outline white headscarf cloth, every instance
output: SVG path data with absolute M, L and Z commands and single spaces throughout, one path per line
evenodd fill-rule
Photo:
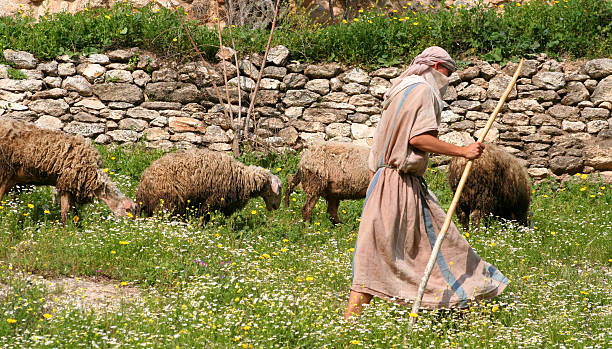
M 413 75 L 421 75 L 433 67 L 435 63 L 439 63 L 450 71 L 451 73 L 455 71 L 456 67 L 456 63 L 450 56 L 447 51 L 440 47 L 436 46 L 433 46 L 426 49 L 420 54 L 414 58 L 407 70 L 403 72 L 400 76 L 393 80 L 391 86 L 385 94 L 384 97 L 385 100 L 389 99 L 407 86 L 406 84 L 401 82 L 407 77 Z

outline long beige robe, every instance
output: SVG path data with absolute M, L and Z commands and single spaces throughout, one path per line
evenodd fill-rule
M 354 254 L 352 290 L 406 303 L 414 300 L 434 243 L 446 215 L 421 179 L 427 167 L 428 154 L 409 146 L 410 139 L 425 132 L 437 131 L 440 122 L 441 102 L 438 88 L 444 81 L 436 71 L 419 79 L 392 97 L 387 102 L 375 136 L 369 159 L 369 168 L 376 173 L 370 184 L 364 205 Z M 494 267 L 480 258 L 452 223 L 442 246 L 422 300 L 422 306 L 431 308 L 459 306 L 465 308 L 470 300 L 493 297 L 501 293 L 509 281 Z

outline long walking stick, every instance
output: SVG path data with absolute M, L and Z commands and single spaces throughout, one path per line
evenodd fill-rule
M 418 290 L 417 297 L 414 302 L 411 312 L 410 326 L 415 323 L 425 289 L 429 279 L 442 244 L 452 220 L 453 215 L 465 184 L 469 175 L 474 160 L 469 160 L 466 165 L 443 224 L 440 232 L 434 245 Z M 484 129 L 477 142 L 483 142 L 498 113 L 501 109 L 517 80 L 523 64 L 522 58 L 515 72 L 512 80 L 501 97 L 495 109 L 491 115 Z

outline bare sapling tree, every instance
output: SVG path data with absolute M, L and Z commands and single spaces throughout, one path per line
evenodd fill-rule
M 240 121 L 242 118 L 242 101 L 241 80 L 239 62 L 236 48 L 233 36 L 232 27 L 233 27 L 232 16 L 232 0 L 229 0 L 225 3 L 227 4 L 226 11 L 226 18 L 228 25 L 229 33 L 233 50 L 236 69 L 237 75 L 237 84 L 238 88 L 237 92 L 238 96 L 238 116 L 236 124 L 236 130 L 232 144 L 232 150 L 235 156 L 240 156 L 240 144 L 239 140 L 240 130 Z
M 216 83 L 213 75 L 213 71 L 209 63 L 205 60 L 192 36 L 188 27 L 185 23 L 176 5 L 172 4 L 173 10 L 177 16 L 181 25 L 202 63 L 205 68 L 209 78 L 210 79 L 218 99 L 222 106 L 223 111 L 225 118 L 229 118 L 228 113 L 225 107 L 225 103 L 220 92 Z
M 228 84 L 227 71 L 225 64 L 222 61 L 222 68 L 224 81 L 225 93 L 227 102 L 227 106 L 229 110 L 230 121 L 232 126 L 234 125 L 234 121 L 233 110 L 229 93 L 229 88 Z M 214 0 L 215 6 L 215 18 L 216 26 L 219 42 L 219 50 L 222 50 L 224 46 L 223 45 L 220 22 L 221 20 L 220 18 L 218 2 Z M 238 90 L 240 90 L 240 80 L 238 77 Z M 234 133 L 234 137 L 236 140 L 237 135 Z M 225 104 L 224 106 L 222 102 L 222 107 L 225 108 Z M 232 150 L 236 153 L 235 149 Z M 239 155 L 238 153 L 234 155 Z M 235 47 L 232 48 L 235 50 Z
M 259 89 L 260 84 L 263 73 L 267 59 L 276 24 L 276 20 L 278 15 L 279 10 L 280 0 L 276 0 L 276 5 L 274 10 L 274 14 L 270 31 L 270 33 L 266 47 L 255 86 L 253 94 L 251 96 L 249 108 L 245 119 L 244 130 L 244 135 L 248 138 L 248 123 L 253 113 L 255 103 Z M 255 126 L 255 119 L 253 116 L 253 123 Z

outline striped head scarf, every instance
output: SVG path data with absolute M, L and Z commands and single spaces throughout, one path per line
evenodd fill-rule
M 435 63 L 439 63 L 450 71 L 450 73 L 454 72 L 456 68 L 456 63 L 450 56 L 447 51 L 440 47 L 436 46 L 432 46 L 424 50 L 424 51 L 414 58 L 407 70 L 403 72 L 400 76 L 392 81 L 392 85 L 385 94 L 384 97 L 386 99 L 394 95 L 398 92 L 398 87 L 401 89 L 406 87 L 404 86 L 400 86 L 402 81 L 407 77 L 411 75 L 422 75 L 434 66 Z

